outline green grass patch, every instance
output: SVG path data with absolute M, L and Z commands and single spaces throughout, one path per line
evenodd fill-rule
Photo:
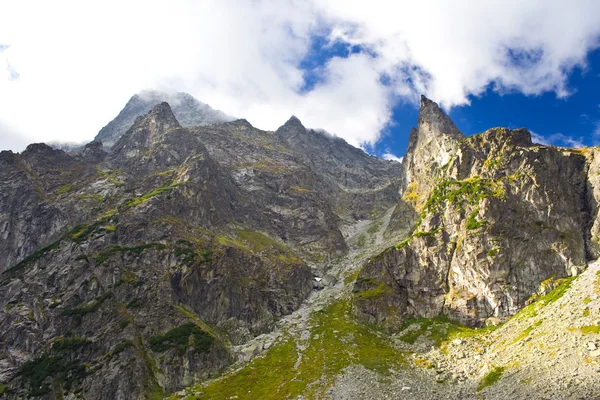
M 83 347 L 88 346 L 91 342 L 85 338 L 75 337 L 65 337 L 67 338 L 62 338 L 58 340 L 52 344 L 52 348 L 55 352 L 60 353 L 67 353 L 78 350 Z
M 220 244 L 225 246 L 238 248 L 248 252 L 262 256 L 273 262 L 277 263 L 294 264 L 298 265 L 303 263 L 301 259 L 292 251 L 284 245 L 259 232 L 248 230 L 237 229 L 234 236 L 230 236 L 226 237 L 222 236 L 218 239 Z
M 96 232 L 102 228 L 113 218 L 116 213 L 116 210 L 111 210 L 98 218 L 94 222 L 87 224 L 80 224 L 76 226 L 69 231 L 69 236 L 71 240 L 77 243 L 80 243 L 90 238 L 92 234 Z
M 193 312 L 181 305 L 171 304 L 171 306 L 184 315 L 194 321 L 197 326 L 206 333 L 216 339 L 219 337 L 210 326 L 200 319 L 200 317 Z
M 511 343 L 511 344 L 515 344 L 520 341 L 528 337 L 531 332 L 533 331 L 534 327 L 533 325 L 532 325 L 523 330 L 520 334 L 515 337 L 515 338 Z
M 263 356 L 256 358 L 247 366 L 205 386 L 196 386 L 201 399 L 226 399 L 230 398 L 272 400 L 297 398 L 301 396 L 305 399 L 323 398 L 326 388 L 333 384 L 336 377 L 348 366 L 358 364 L 384 375 L 390 375 L 390 369 L 398 370 L 406 364 L 404 354 L 391 346 L 387 338 L 379 335 L 365 326 L 354 321 L 351 316 L 351 302 L 347 300 L 340 300 L 311 316 L 313 329 L 306 349 L 300 360 L 295 340 L 288 337 L 275 345 Z
M 377 287 L 372 289 L 367 289 L 358 291 L 353 293 L 355 298 L 366 299 L 372 299 L 380 297 L 386 294 L 393 293 L 393 289 L 384 283 L 379 283 Z
M 380 282 L 374 278 L 370 277 L 366 277 L 358 276 L 353 294 L 354 298 L 367 299 L 373 299 L 384 295 L 389 293 L 393 293 L 393 289 L 384 282 Z
M 365 248 L 364 247 L 366 243 L 366 238 L 364 234 L 362 234 L 357 238 L 356 243 L 357 247 L 361 248 Z
M 459 205 L 465 202 L 470 205 L 477 206 L 482 199 L 491 197 L 503 199 L 505 195 L 502 185 L 496 180 L 477 177 L 474 177 L 462 180 L 443 180 L 435 187 L 431 195 L 425 204 L 424 211 L 429 212 L 433 212 L 437 211 L 440 205 L 447 202 Z
M 134 298 L 130 301 L 127 303 L 126 308 L 128 309 L 139 308 L 143 306 L 143 303 L 138 297 Z
M 501 377 L 504 371 L 505 371 L 505 367 L 493 367 L 489 372 L 484 375 L 477 388 L 478 391 L 480 391 L 487 387 L 494 385 Z
M 378 232 L 381 226 L 381 222 L 374 222 L 370 224 L 367 230 L 367 232 L 371 235 L 373 235 Z
M 522 320 L 535 317 L 540 309 L 560 299 L 569 288 L 576 277 L 570 277 L 566 278 L 560 278 L 558 279 L 548 278 L 555 287 L 554 289 L 545 295 L 540 297 L 532 296 L 533 302 L 521 310 L 513 317 L 517 320 Z
M 27 265 L 39 259 L 48 253 L 59 248 L 60 246 L 61 240 L 58 240 L 34 252 L 12 267 L 4 271 L 3 274 L 7 274 L 15 272 L 21 269 Z
M 45 381 L 47 377 L 52 377 L 61 381 L 62 385 L 65 390 L 70 390 L 73 384 L 81 381 L 86 375 L 86 367 L 79 360 L 67 361 L 60 357 L 45 355 L 41 357 L 24 363 L 19 370 L 21 376 L 28 386 L 28 391 L 30 396 L 40 396 L 49 393 L 51 389 Z
M 179 182 L 174 184 L 157 188 L 148 193 L 142 195 L 138 197 L 132 198 L 125 202 L 123 207 L 126 209 L 136 207 L 152 198 L 164 193 L 169 192 L 178 187 L 186 183 L 187 182 Z
M 589 326 L 584 326 L 580 328 L 581 333 L 584 334 L 599 334 L 600 332 L 600 326 L 596 325 L 591 325 Z
M 465 227 L 468 230 L 473 230 L 478 229 L 486 225 L 488 221 L 484 220 L 478 221 L 477 216 L 479 212 L 479 208 L 477 208 L 471 212 L 468 217 L 467 220 Z
M 151 337 L 149 341 L 150 347 L 154 352 L 164 352 L 172 348 L 176 348 L 181 356 L 190 346 L 198 353 L 202 353 L 207 352 L 214 340 L 214 338 L 202 330 L 194 323 L 188 323 L 172 329 L 165 333 Z
M 488 257 L 495 257 L 502 249 L 502 247 L 495 247 L 495 248 L 488 250 L 486 254 L 487 254 Z
M 72 184 L 65 184 L 67 185 L 60 186 L 60 187 L 56 189 L 56 195 L 61 195 L 65 193 L 69 192 L 72 190 L 73 186 Z
M 115 345 L 113 349 L 111 350 L 110 355 L 111 358 L 119 354 L 124 351 L 128 348 L 133 346 L 133 342 L 130 340 L 125 340 Z
M 84 195 L 79 195 L 78 198 L 83 200 L 87 199 L 91 199 L 101 203 L 102 202 L 103 202 L 105 198 L 102 195 L 98 194 L 82 194 Z
M 361 271 L 362 270 L 358 269 L 353 273 L 348 275 L 344 278 L 344 283 L 345 285 L 349 285 L 351 283 L 356 281 Z
M 199 264 L 211 261 L 212 257 L 212 251 L 210 248 L 200 251 L 190 247 L 177 247 L 173 250 L 176 257 L 183 257 L 183 264 L 189 267 L 195 264 Z
M 456 338 L 465 338 L 478 337 L 494 331 L 500 327 L 500 325 L 492 325 L 481 328 L 473 328 L 456 323 L 445 316 L 441 316 L 434 318 L 413 318 L 405 322 L 401 328 L 400 340 L 412 344 L 416 342 L 419 337 L 424 336 L 433 342 L 437 347 L 441 347 L 447 342 Z
M 63 310 L 61 314 L 64 316 L 69 316 L 76 317 L 80 318 L 85 315 L 97 311 L 104 302 L 108 298 L 112 297 L 112 292 L 105 292 L 97 299 L 90 303 L 86 305 Z

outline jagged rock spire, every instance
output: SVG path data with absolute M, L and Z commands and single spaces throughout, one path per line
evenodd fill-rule
M 432 165 L 442 166 L 448 162 L 452 153 L 456 150 L 459 141 L 465 137 L 453 122 L 435 102 L 422 95 L 417 128 L 412 128 L 410 132 L 408 149 L 403 162 L 406 176 L 405 183 L 410 183 L 416 180 L 425 179 L 420 183 L 426 190 L 428 185 L 425 181 L 431 178 L 428 172 Z
M 146 115 L 142 121 L 142 124 L 148 127 L 153 135 L 160 134 L 172 129 L 181 127 L 181 126 L 174 115 L 170 106 L 167 102 L 162 102 L 157 105 Z
M 421 108 L 420 106 L 418 121 L 419 133 L 424 134 L 428 133 L 437 135 L 438 134 L 446 134 L 458 136 L 462 139 L 464 136 L 452 121 L 437 104 L 423 95 L 421 95 Z
M 302 123 L 296 116 L 292 115 L 284 125 L 277 129 L 277 133 L 283 133 L 288 132 L 293 130 L 294 131 L 298 130 L 302 131 L 306 131 L 306 129 Z

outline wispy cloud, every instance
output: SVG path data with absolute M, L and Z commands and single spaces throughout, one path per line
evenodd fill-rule
M 392 161 L 401 162 L 402 162 L 403 157 L 399 157 L 389 152 L 387 152 L 382 155 L 382 157 L 383 159 Z
M 533 142 L 544 145 L 550 145 L 564 147 L 578 148 L 585 147 L 582 137 L 576 139 L 561 133 L 556 133 L 546 136 L 541 135 L 532 131 L 530 131 Z

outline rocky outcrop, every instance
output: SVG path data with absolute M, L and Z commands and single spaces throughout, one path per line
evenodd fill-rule
M 435 104 L 423 98 L 419 119 L 419 128 L 412 131 L 409 149 L 403 165 L 406 169 L 406 188 L 403 193 L 403 200 L 411 204 L 419 216 L 412 234 L 405 240 L 367 262 L 359 275 L 355 288 L 354 313 L 364 320 L 390 328 L 396 328 L 409 318 L 447 316 L 454 320 L 476 326 L 503 320 L 519 311 L 532 298 L 551 287 L 554 280 L 579 273 L 585 267 L 589 249 L 598 247 L 589 238 L 589 221 L 594 219 L 588 188 L 589 161 L 579 151 L 532 145 L 529 132 L 525 130 L 492 129 L 482 134 L 464 138 Z
M 85 163 L 97 164 L 101 162 L 105 159 L 107 155 L 107 151 L 104 151 L 102 142 L 95 140 L 85 145 L 83 151 L 82 149 L 81 157 Z

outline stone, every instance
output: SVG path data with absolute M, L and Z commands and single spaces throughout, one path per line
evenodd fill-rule
M 587 345 L 587 349 L 590 350 L 596 350 L 597 348 L 596 344 L 593 342 L 588 342 Z
M 592 357 L 600 358 L 600 350 L 594 350 L 590 352 L 589 355 Z
M 256 342 L 242 348 L 241 352 L 243 361 L 247 361 L 251 359 L 255 356 L 259 354 L 263 350 L 263 346 L 261 342 Z
M 327 275 L 324 275 L 321 282 L 323 285 L 324 286 L 334 286 L 337 282 L 337 278 L 334 276 L 329 274 L 325 274 Z

